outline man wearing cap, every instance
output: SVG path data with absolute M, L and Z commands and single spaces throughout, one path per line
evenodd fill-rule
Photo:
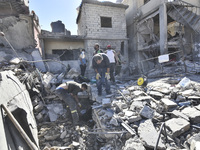
M 101 50 L 98 43 L 95 43 L 94 48 L 93 57 L 95 54 L 102 53 L 103 53 L 103 50 Z
M 107 45 L 107 50 L 105 52 L 109 59 L 110 63 L 110 80 L 114 83 L 115 83 L 115 79 L 114 74 L 116 61 L 118 61 L 118 59 L 116 53 L 111 47 L 111 45 Z
M 98 53 L 100 54 L 96 54 L 93 56 L 92 63 L 92 67 L 94 68 L 96 75 L 96 80 L 98 92 L 98 95 L 101 96 L 102 94 L 102 86 L 105 82 L 106 94 L 111 94 L 109 81 L 110 77 L 110 63 L 108 58 L 106 54 L 102 53 Z
M 76 82 L 72 81 L 68 81 L 68 82 L 63 83 L 56 88 L 56 93 L 61 100 L 62 100 L 66 103 L 67 107 L 69 107 L 73 121 L 74 126 L 75 125 L 78 124 L 79 119 L 78 110 L 79 109 L 78 106 L 81 107 L 81 105 L 79 101 L 77 96 L 78 92 L 81 92 L 87 90 L 88 88 L 87 84 L 85 83 L 80 84 Z

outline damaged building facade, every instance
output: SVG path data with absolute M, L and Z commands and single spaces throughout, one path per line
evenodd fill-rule
M 45 59 L 53 60 L 51 61 L 46 62 L 46 67 L 49 72 L 56 73 L 67 72 L 68 66 L 71 66 L 71 68 L 79 69 L 79 61 L 80 50 L 84 48 L 84 39 L 82 36 L 72 35 L 71 35 L 70 31 L 69 31 L 65 29 L 65 25 L 61 21 L 51 22 L 52 32 L 47 31 L 43 30 L 39 36 L 40 42 L 42 46 L 41 48 L 44 52 L 43 57 Z
M 40 37 L 39 35 L 41 46 L 42 44 L 42 49 L 45 53 L 45 58 L 52 58 L 60 60 L 67 66 L 69 65 L 79 70 L 79 61 L 78 63 L 79 58 L 80 50 L 85 48 L 88 61 L 88 65 L 86 72 L 86 76 L 91 77 L 94 73 L 94 72 L 91 66 L 91 61 L 93 56 L 94 48 L 94 44 L 97 43 L 99 44 L 101 49 L 106 50 L 106 46 L 110 44 L 115 51 L 121 51 L 122 57 L 125 59 L 129 57 L 127 52 L 128 48 L 128 41 L 126 28 L 126 24 L 125 11 L 128 7 L 127 5 L 108 2 L 100 2 L 96 0 L 82 0 L 80 7 L 77 8 L 78 12 L 78 16 L 77 17 L 76 22 L 78 26 L 78 35 L 71 35 L 71 33 L 65 29 L 64 25 L 61 21 L 53 22 L 51 23 L 52 28 L 52 32 L 42 30 Z M 50 70 L 54 72 L 58 72 L 62 66 L 55 62 L 51 63 L 49 62 L 52 70 Z
M 107 45 L 111 45 L 113 49 L 121 51 L 121 53 L 124 58 L 128 58 L 128 52 L 127 54 L 128 45 L 128 41 L 126 28 L 125 11 L 128 7 L 129 6 L 118 3 L 105 2 L 101 2 L 94 0 L 83 0 L 81 6 L 79 7 L 79 11 L 77 19 L 78 29 L 78 35 L 84 36 L 85 40 L 85 47 L 88 52 L 88 58 L 92 58 L 94 50 L 94 44 L 97 43 L 99 44 L 101 49 L 106 50 Z M 91 67 L 91 61 L 88 66 Z
M 126 11 L 127 28 L 129 40 L 129 58 L 136 58 L 134 60 L 141 72 L 147 72 L 155 67 L 159 62 L 158 57 L 162 55 L 167 55 L 167 60 L 170 61 L 189 60 L 195 65 L 196 61 L 199 65 L 199 48 L 200 14 L 200 2 L 197 0 L 161 0 L 148 0 L 144 1 L 130 0 L 124 0 L 122 3 L 130 6 Z

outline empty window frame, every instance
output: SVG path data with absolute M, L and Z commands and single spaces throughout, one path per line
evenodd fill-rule
M 68 50 L 66 49 L 61 49 L 57 50 L 55 49 L 51 51 L 53 52 L 51 53 L 59 55 L 61 61 L 76 60 L 78 60 L 80 51 L 79 49 Z
M 108 28 L 112 28 L 112 18 L 110 17 L 101 17 L 101 27 Z

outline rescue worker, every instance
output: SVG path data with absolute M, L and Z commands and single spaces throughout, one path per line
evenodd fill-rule
M 95 43 L 94 48 L 93 57 L 95 54 L 102 53 L 103 53 L 103 50 L 100 49 L 100 47 L 98 43 Z
M 78 112 L 79 108 L 77 107 L 81 107 L 81 105 L 77 96 L 78 92 L 81 92 L 87 90 L 88 88 L 87 84 L 85 83 L 80 84 L 74 81 L 69 81 L 64 83 L 63 83 L 56 88 L 56 93 L 60 99 L 64 101 L 65 102 L 67 107 L 69 107 L 73 121 L 73 124 L 76 125 L 77 125 L 79 121 L 79 117 Z
M 109 45 L 108 44 L 107 49 L 105 52 L 109 59 L 110 63 L 110 82 L 111 80 L 114 84 L 115 83 L 115 79 L 114 75 L 116 60 L 118 63 L 118 59 L 116 53 L 111 47 L 111 45 Z
M 105 82 L 106 94 L 111 94 L 109 81 L 110 77 L 110 63 L 108 58 L 106 54 L 102 53 L 98 53 L 100 54 L 96 54 L 93 56 L 92 63 L 92 67 L 94 68 L 96 75 L 96 82 L 98 91 L 98 95 L 101 96 L 102 94 L 102 86 Z

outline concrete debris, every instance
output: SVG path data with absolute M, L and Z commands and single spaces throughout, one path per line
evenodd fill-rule
M 132 138 L 131 138 L 127 140 L 124 147 L 123 146 L 122 150 L 131 150 L 129 149 L 138 150 L 146 150 L 141 141 L 140 140 L 136 140 Z
M 190 129 L 190 123 L 184 119 L 180 118 L 175 118 L 171 119 L 167 121 L 166 122 L 166 127 L 169 128 L 169 132 L 168 132 L 171 137 L 176 137 Z
M 143 143 L 143 145 L 149 148 L 154 148 L 156 144 L 158 137 L 158 133 L 155 128 L 151 120 L 149 118 L 148 120 L 144 120 L 140 122 L 140 124 L 138 128 L 138 133 Z M 160 140 L 158 145 L 158 149 L 166 149 L 166 148 L 162 140 Z
M 193 107 L 186 107 L 188 108 L 184 108 L 181 112 L 190 118 L 190 120 L 194 123 L 200 123 L 200 111 Z
M 145 118 L 152 119 L 154 115 L 154 110 L 149 107 L 145 105 L 141 111 L 140 110 L 140 115 Z
M 200 115 L 200 84 L 187 77 L 190 81 L 188 85 L 184 87 L 179 85 L 181 78 L 164 78 L 157 80 L 149 81 L 146 87 L 136 86 L 134 81 L 124 81 L 111 87 L 112 95 L 106 95 L 104 90 L 101 97 L 97 95 L 97 87 L 93 82 L 89 83 L 91 92 L 90 96 L 87 92 L 81 92 L 77 95 L 82 105 L 79 111 L 80 117 L 80 126 L 73 127 L 70 112 L 66 106 L 54 93 L 56 86 L 62 82 L 71 81 L 78 75 L 77 70 L 71 69 L 66 76 L 65 73 L 55 74 L 48 72 L 45 73 L 37 69 L 32 69 L 31 65 L 26 63 L 22 64 L 28 69 L 24 70 L 21 66 L 21 62 L 6 66 L 6 69 L 12 70 L 22 83 L 24 83 L 30 95 L 32 101 L 33 109 L 39 132 L 38 136 L 41 149 L 63 149 L 67 148 L 78 149 L 104 149 L 127 150 L 133 147 L 136 149 L 154 149 L 159 138 L 158 150 L 159 149 L 181 149 L 189 147 L 191 149 L 197 149 L 199 142 L 197 135 L 199 131 Z M 161 124 L 165 122 L 165 126 L 161 130 Z M 165 134 L 165 129 L 167 132 L 167 137 Z M 161 134 L 160 138 L 159 133 Z

